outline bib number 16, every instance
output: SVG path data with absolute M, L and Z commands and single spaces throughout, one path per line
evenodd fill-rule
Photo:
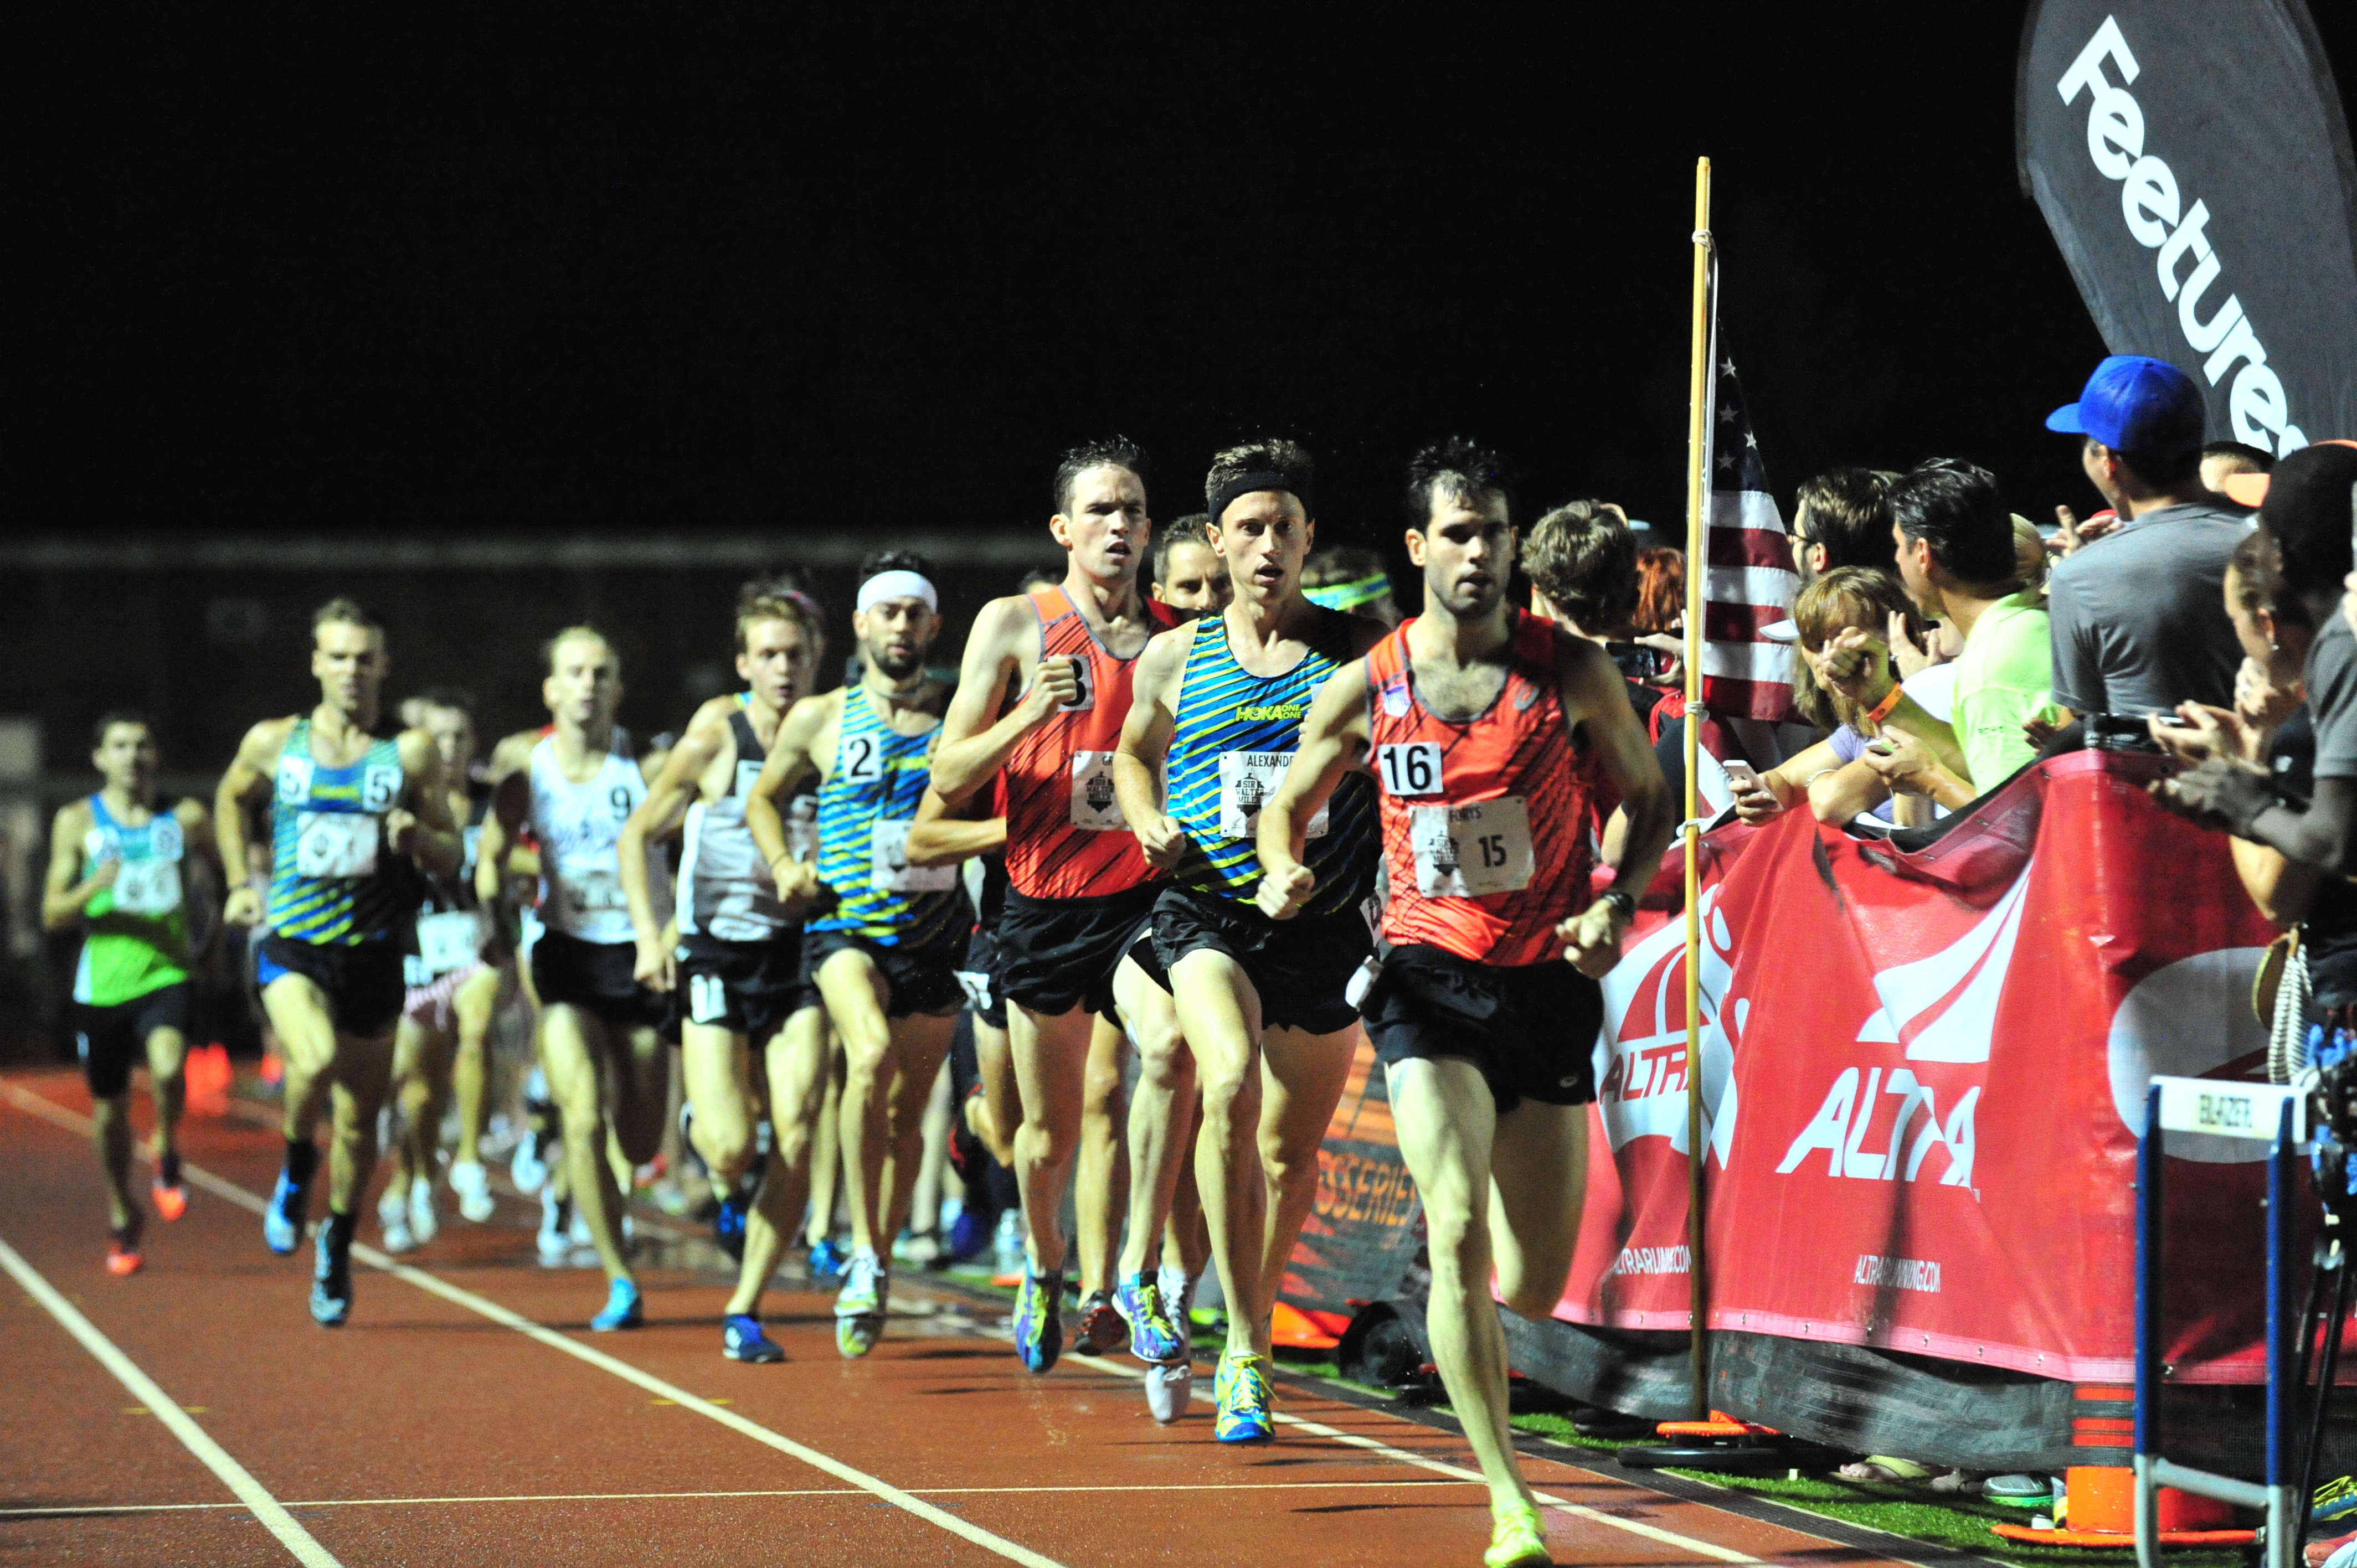
M 1376 766 L 1385 792 L 1394 796 L 1436 795 L 1442 792 L 1442 747 L 1434 742 L 1382 745 L 1376 748 Z

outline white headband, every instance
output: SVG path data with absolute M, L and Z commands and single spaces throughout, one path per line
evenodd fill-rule
M 906 570 L 889 570 L 878 574 L 862 585 L 857 596 L 856 611 L 864 613 L 879 601 L 900 598 L 917 598 L 922 600 L 930 611 L 938 612 L 938 596 L 934 585 L 921 574 Z

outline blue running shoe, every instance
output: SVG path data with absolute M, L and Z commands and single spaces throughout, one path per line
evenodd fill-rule
M 1028 1370 L 1041 1375 L 1052 1369 L 1060 1355 L 1064 1339 L 1060 1313 L 1064 1284 L 1061 1272 L 1040 1275 L 1027 1263 L 1017 1300 L 1014 1320 L 1017 1353 Z
M 1273 1390 L 1267 1377 L 1264 1359 L 1255 1355 L 1224 1357 L 1221 1370 L 1226 1379 L 1224 1392 L 1218 1402 L 1215 1421 L 1215 1438 L 1222 1443 L 1235 1444 L 1267 1441 L 1274 1437 Z
M 947 1243 L 938 1262 L 944 1264 L 963 1263 L 979 1255 L 991 1242 L 991 1227 L 982 1217 L 969 1209 L 962 1209 L 951 1227 Z
M 264 1217 L 265 1246 L 274 1253 L 282 1256 L 291 1255 L 300 1244 L 307 1205 L 307 1192 L 306 1187 L 294 1181 L 288 1173 L 282 1169 Z
M 339 1327 L 348 1321 L 353 1302 L 349 1253 L 350 1242 L 349 1225 L 340 1229 L 332 1219 L 317 1231 L 315 1278 L 310 1295 L 309 1310 L 316 1323 L 324 1327 Z
M 1114 1306 L 1130 1328 L 1130 1353 L 1138 1359 L 1153 1364 L 1168 1364 L 1184 1356 L 1187 1347 L 1165 1311 L 1157 1276 L 1140 1273 L 1123 1278 L 1114 1296 Z
M 731 1360 L 757 1364 L 782 1362 L 786 1358 L 782 1348 L 766 1336 L 758 1318 L 748 1315 L 731 1315 L 725 1319 L 723 1356 Z
M 849 1258 L 831 1239 L 824 1239 L 813 1244 L 810 1251 L 808 1264 L 809 1274 L 813 1283 L 823 1283 L 841 1277 L 846 1272 Z
M 853 1256 L 834 1306 L 838 1349 L 845 1358 L 859 1359 L 872 1350 L 884 1330 L 889 1273 L 874 1252 L 863 1250 Z
M 750 1201 L 741 1194 L 732 1193 L 716 1208 L 713 1222 L 716 1243 L 731 1260 L 741 1262 L 746 1244 L 746 1229 Z
M 589 1328 L 602 1333 L 643 1326 L 644 1322 L 642 1300 L 638 1287 L 628 1279 L 615 1278 L 609 1283 L 609 1295 L 605 1308 L 590 1320 Z

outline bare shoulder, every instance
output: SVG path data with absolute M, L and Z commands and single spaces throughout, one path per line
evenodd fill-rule
M 722 695 L 709 699 L 699 706 L 683 735 L 683 740 L 727 732 L 731 726 L 731 716 L 740 705 L 734 695 Z
M 209 803 L 195 796 L 188 796 L 180 799 L 174 804 L 172 814 L 185 833 L 198 832 L 209 826 L 211 815 Z
M 267 757 L 273 757 L 285 746 L 300 719 L 300 715 L 291 715 L 260 721 L 249 728 L 241 743 L 239 753 L 241 760 L 256 761 Z
M 996 653 L 1002 657 L 1019 649 L 1022 639 L 1035 633 L 1039 623 L 1037 606 L 1028 594 L 1004 596 L 988 602 L 976 616 L 969 638 L 969 656 L 978 650 Z
M 87 796 L 77 798 L 59 809 L 53 820 L 53 841 L 62 843 L 78 843 L 89 832 L 95 821 Z
M 1155 634 L 1147 642 L 1140 657 L 1137 673 L 1144 678 L 1167 678 L 1178 671 L 1195 639 L 1199 622 L 1189 621 Z
M 440 760 L 437 747 L 431 734 L 423 728 L 413 727 L 400 731 L 393 740 L 404 771 L 413 777 L 421 778 L 440 773 Z
M 541 737 L 537 730 L 514 732 L 500 740 L 492 750 L 489 770 L 494 784 L 528 767 L 531 756 Z

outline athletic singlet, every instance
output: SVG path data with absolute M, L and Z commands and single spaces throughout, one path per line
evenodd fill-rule
M 741 693 L 728 717 L 736 748 L 735 768 L 728 791 L 716 800 L 698 800 L 688 808 L 683 831 L 683 857 L 679 870 L 675 923 L 681 935 L 702 934 L 730 942 L 769 941 L 790 926 L 770 873 L 744 822 L 745 800 L 764 765 L 767 754 L 745 709 L 746 698 Z
M 1561 707 L 1553 625 L 1515 608 L 1507 677 L 1489 708 L 1469 721 L 1449 721 L 1432 714 L 1417 695 L 1407 652 L 1408 620 L 1370 651 L 1366 661 L 1371 713 L 1369 761 L 1378 783 L 1389 886 L 1382 934 L 1391 944 L 1427 943 L 1477 962 L 1512 967 L 1562 957 L 1553 927 L 1589 903 L 1590 853 L 1584 832 L 1595 773 L 1591 756 L 1574 750 Z
M 1130 705 L 1135 659 L 1117 659 L 1103 646 L 1061 587 L 1044 587 L 1028 595 L 1040 622 L 1041 657 L 1073 656 L 1081 687 L 1076 700 L 1018 741 L 1003 767 L 1008 789 L 1006 865 L 1012 888 L 1028 897 L 1056 899 L 1108 896 L 1141 885 L 1153 875 L 1127 827 L 1114 797 L 1111 763 Z M 1145 605 L 1155 632 L 1177 625 L 1176 612 L 1150 599 Z
M 296 721 L 277 760 L 273 807 L 273 865 L 266 923 L 279 938 L 320 945 L 359 945 L 387 940 L 415 903 L 420 878 L 397 872 L 383 839 L 383 816 L 401 802 L 405 777 L 394 739 L 375 737 L 359 761 L 337 768 L 317 764 L 309 751 L 310 720 L 306 716 Z
M 634 930 L 619 875 L 619 836 L 623 824 L 644 798 L 647 789 L 640 768 L 630 757 L 628 733 L 617 726 L 601 766 L 587 782 L 576 784 L 565 778 L 554 757 L 553 735 L 534 746 L 530 760 L 531 826 L 540 844 L 543 872 L 539 915 L 545 928 L 594 944 L 617 945 L 634 940 Z M 652 843 L 646 845 L 649 885 L 658 908 L 670 897 L 664 862 Z
M 1263 874 L 1255 845 L 1261 807 L 1274 794 L 1298 746 L 1302 720 L 1318 688 L 1351 657 L 1351 618 L 1322 611 L 1316 639 L 1291 669 L 1275 677 L 1256 677 L 1237 661 L 1222 615 L 1199 619 L 1184 664 L 1167 761 L 1167 809 L 1186 831 L 1191 846 L 1176 876 L 1182 885 L 1242 901 L 1254 897 Z M 1318 876 L 1304 914 L 1318 915 L 1345 910 L 1364 899 L 1372 887 L 1376 848 L 1376 811 L 1370 780 L 1351 772 L 1308 824 L 1303 861 Z
M 188 925 L 182 879 L 184 834 L 168 801 L 159 801 L 147 822 L 133 828 L 110 813 L 101 794 L 88 798 L 93 823 L 84 840 L 85 875 L 108 859 L 120 862 L 115 881 L 85 905 L 86 929 L 77 965 L 72 998 L 81 1004 L 102 1007 L 117 1005 L 188 979 Z
M 443 975 L 473 965 L 480 960 L 485 927 L 479 915 L 473 882 L 484 819 L 488 814 L 491 792 L 469 784 L 467 817 L 460 828 L 461 864 L 455 880 L 421 873 L 425 894 L 415 917 L 416 951 L 404 956 L 404 978 L 411 986 L 425 986 Z
M 930 755 L 940 733 L 938 725 L 917 736 L 893 731 L 865 688 L 855 687 L 845 693 L 835 760 L 818 793 L 819 875 L 839 898 L 833 911 L 806 922 L 812 931 L 852 931 L 884 945 L 920 948 L 966 928 L 968 917 L 955 866 L 914 867 L 906 863 L 906 838 L 930 779 Z

